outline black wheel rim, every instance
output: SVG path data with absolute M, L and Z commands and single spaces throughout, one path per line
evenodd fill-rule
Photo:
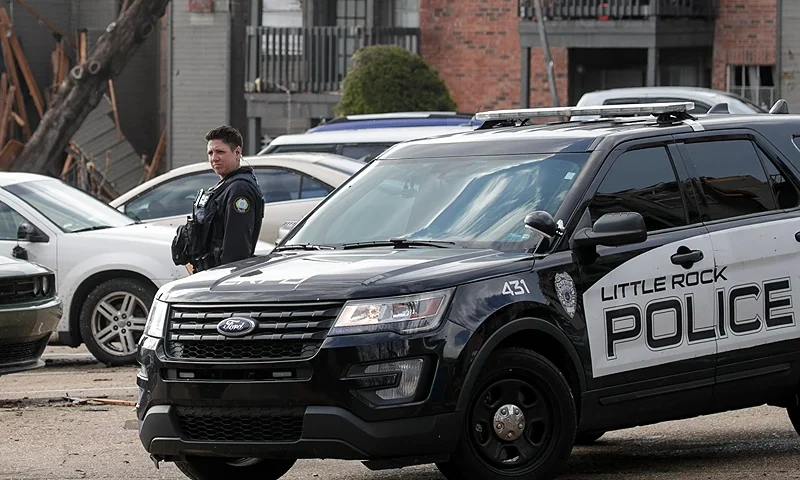
M 469 411 L 469 439 L 472 448 L 485 466 L 502 475 L 521 475 L 534 470 L 547 458 L 552 446 L 556 426 L 552 398 L 548 394 L 549 390 L 538 381 L 519 373 L 516 377 L 506 377 L 488 381 L 473 401 Z

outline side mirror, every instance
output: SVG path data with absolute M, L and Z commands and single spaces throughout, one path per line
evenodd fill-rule
M 24 220 L 18 227 L 17 235 L 17 239 L 19 240 L 31 242 L 45 242 L 49 241 L 49 237 L 46 234 L 30 223 Z
M 591 228 L 587 227 L 575 232 L 571 243 L 576 247 L 583 247 L 600 245 L 609 246 L 618 246 L 642 242 L 647 239 L 647 230 L 643 217 L 637 212 L 624 212 L 622 213 L 610 213 L 602 215 Z
M 525 225 L 529 228 L 541 234 L 549 239 L 555 236 L 557 232 L 557 227 L 554 218 L 547 211 L 536 211 L 527 215 L 525 219 Z

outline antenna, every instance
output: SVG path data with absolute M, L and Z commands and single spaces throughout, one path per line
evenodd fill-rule
M 730 114 L 728 103 L 718 103 L 714 105 L 709 109 L 707 113 L 708 115 L 717 114 Z
M 778 99 L 769 111 L 770 114 L 789 114 L 789 109 L 787 100 L 782 99 Z

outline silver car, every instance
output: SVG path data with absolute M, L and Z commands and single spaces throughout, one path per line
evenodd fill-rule
M 767 111 L 745 98 L 728 92 L 700 87 L 673 87 L 661 86 L 659 87 L 642 87 L 620 88 L 594 91 L 584 94 L 577 103 L 578 107 L 609 105 L 681 102 L 694 102 L 695 108 L 689 112 L 695 114 L 705 114 L 713 106 L 720 103 L 727 103 L 731 114 L 748 114 L 767 113 Z M 570 120 L 587 120 L 598 118 L 597 116 L 573 116 Z
M 265 207 L 260 236 L 261 241 L 274 244 L 280 227 L 285 221 L 300 220 L 331 192 L 366 164 L 343 156 L 323 153 L 284 153 L 242 158 L 242 165 L 253 167 L 265 200 Z M 205 162 L 176 168 L 136 187 L 108 203 L 130 217 L 146 223 L 174 226 L 182 225 L 191 211 L 194 198 L 199 189 L 212 187 L 220 179 Z

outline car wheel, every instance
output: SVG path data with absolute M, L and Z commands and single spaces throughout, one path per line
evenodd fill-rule
M 604 431 L 589 431 L 576 434 L 575 443 L 577 445 L 589 445 L 593 443 L 601 437 L 607 432 Z
M 796 405 L 792 405 L 787 407 L 787 412 L 790 420 L 796 432 L 800 435 L 800 406 Z
M 563 466 L 571 453 L 577 424 L 575 403 L 568 383 L 562 373 L 548 359 L 527 349 L 514 348 L 497 351 L 487 360 L 475 384 L 465 416 L 465 422 L 455 451 L 448 462 L 436 465 L 448 480 L 530 479 L 543 480 L 553 478 Z
M 83 340 L 90 352 L 101 362 L 111 366 L 133 364 L 135 360 L 138 342 L 143 333 L 148 313 L 157 289 L 151 284 L 132 278 L 115 278 L 102 283 L 93 289 L 83 302 L 80 315 L 80 329 Z
M 211 457 L 187 457 L 185 461 L 176 462 L 176 466 L 188 477 L 193 480 L 212 480 L 228 478 L 246 480 L 254 479 L 265 480 L 278 480 L 292 468 L 296 460 L 286 460 L 247 458 L 238 459 Z

